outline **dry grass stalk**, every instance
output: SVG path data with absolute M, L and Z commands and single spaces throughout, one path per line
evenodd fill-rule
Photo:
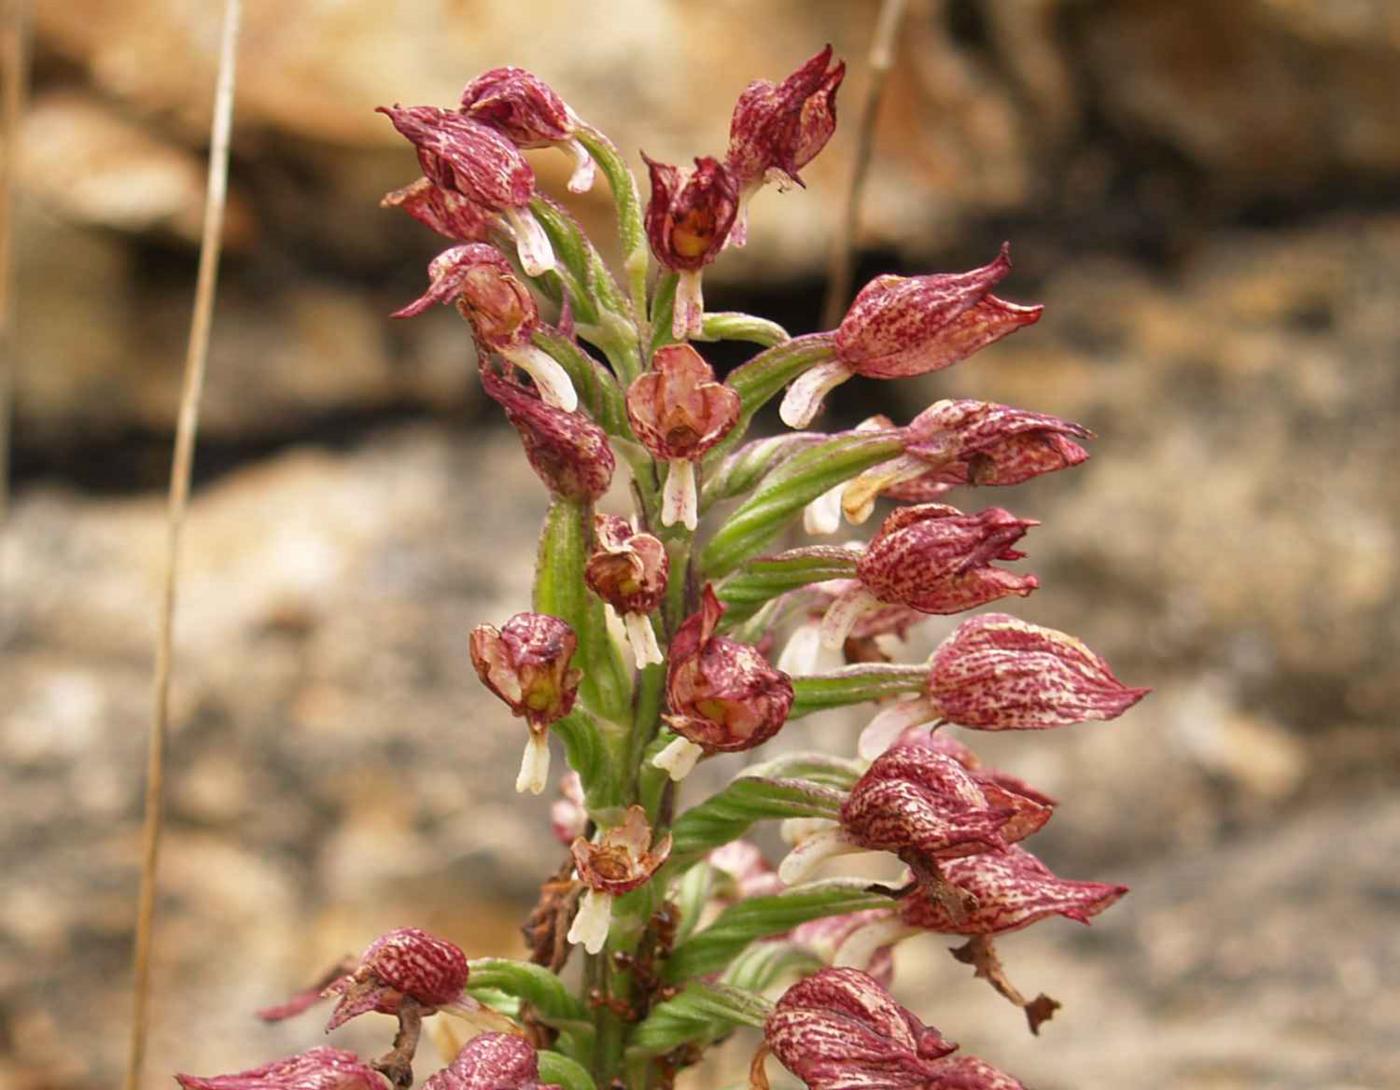
M 906 0 L 883 0 L 878 16 L 868 59 L 869 77 L 857 122 L 856 145 L 847 182 L 842 217 L 833 235 L 828 257 L 827 290 L 823 307 L 822 328 L 831 329 L 838 324 L 850 299 L 853 276 L 855 238 L 858 224 L 860 203 L 872 153 L 875 123 L 887 78 L 893 64 L 895 43 L 907 6 Z
M 233 108 L 236 47 L 241 0 L 225 0 L 209 154 L 207 190 L 195 297 L 188 345 L 169 490 L 166 560 L 156 643 L 153 713 L 150 726 L 144 820 L 141 884 L 133 959 L 133 1015 L 125 1090 L 137 1090 L 141 1078 L 148 1034 L 150 970 L 158 856 L 163 812 L 164 753 L 169 721 L 169 706 L 180 537 L 188 502 L 200 402 L 206 366 L 226 200 L 228 159 Z
M 3 61 L 3 106 L 0 110 L 0 201 L 0 524 L 8 512 L 13 391 L 16 383 L 14 304 L 16 181 L 21 122 L 27 96 L 30 52 L 28 0 L 5 0 L 0 23 L 0 57 Z

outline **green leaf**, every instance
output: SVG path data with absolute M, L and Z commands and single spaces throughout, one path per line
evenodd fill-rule
M 626 416 L 623 392 L 607 368 L 564 335 L 541 327 L 532 337 L 534 344 L 558 362 L 568 374 L 584 408 L 592 419 L 608 433 L 631 440 L 633 436 Z
M 761 995 L 728 985 L 697 983 L 689 984 L 681 993 L 657 1005 L 633 1031 L 629 1051 L 633 1055 L 653 1056 L 665 1054 L 687 1044 L 709 1044 L 740 1026 L 762 1028 L 773 1005 Z
M 540 1050 L 537 1054 L 539 1066 L 539 1082 L 545 1084 L 554 1084 L 560 1086 L 565 1090 L 596 1090 L 596 1084 L 587 1070 L 575 1060 L 552 1050 Z
M 732 961 L 721 978 L 721 982 L 762 994 L 779 981 L 804 976 L 823 968 L 826 963 L 814 950 L 802 944 L 779 940 L 753 943 Z
M 652 293 L 651 314 L 652 335 L 651 340 L 653 349 L 676 342 L 673 333 L 674 301 L 678 283 L 678 273 L 665 269 L 658 278 Z
M 728 907 L 711 925 L 674 948 L 665 968 L 665 979 L 675 981 L 702 976 L 722 969 L 753 940 L 783 933 L 800 924 L 814 919 L 888 906 L 892 903 L 888 896 L 870 890 L 868 881 L 856 879 L 832 879 L 797 886 L 771 896 L 751 898 Z
M 909 693 L 922 693 L 927 682 L 928 672 L 927 666 L 871 663 L 851 665 L 828 673 L 793 677 L 795 700 L 787 718 L 791 720 L 822 710 L 890 698 Z
M 586 706 L 604 719 L 614 723 L 626 722 L 631 710 L 631 679 L 606 625 L 601 601 L 587 592 L 583 574 L 591 542 L 592 512 L 590 507 L 555 498 L 549 509 L 541 533 L 534 594 L 535 611 L 552 615 L 571 624 L 580 641 L 574 662 L 584 671 L 579 691 Z
M 640 322 L 646 318 L 646 283 L 650 260 L 640 198 L 636 180 L 615 146 L 604 134 L 588 125 L 579 125 L 574 135 L 593 158 L 609 183 L 617 215 L 619 240 L 624 264 L 628 274 L 630 299 L 636 316 Z
M 709 902 L 716 875 L 715 869 L 707 863 L 701 863 L 688 869 L 672 894 L 679 917 L 674 941 L 682 941 L 696 928 L 705 909 Z
M 538 288 L 557 303 L 562 303 L 566 293 L 574 316 L 580 322 L 595 324 L 600 320 L 597 301 L 588 290 L 588 243 L 578 225 L 567 212 L 548 198 L 537 196 L 531 200 L 530 209 L 549 239 L 556 261 L 554 269 L 532 279 Z
M 751 342 L 765 347 L 772 347 L 786 343 L 792 339 L 783 327 L 767 319 L 739 312 L 712 312 L 704 314 L 702 336 L 698 339 L 706 341 L 730 340 Z
M 837 818 L 844 796 L 840 791 L 820 784 L 797 779 L 783 779 L 744 775 L 732 781 L 726 788 L 681 814 L 672 827 L 673 847 L 668 867 L 684 867 L 713 849 L 741 837 L 758 820 L 803 817 Z
M 755 412 L 792 381 L 812 367 L 835 358 L 835 341 L 833 333 L 816 333 L 793 338 L 760 353 L 730 373 L 725 381 L 740 394 L 742 407 L 740 423 L 735 432 L 742 434 Z
M 848 791 L 866 770 L 862 761 L 811 751 L 786 754 L 749 767 L 745 770 L 744 775 L 774 779 L 796 779 L 809 781 L 843 791 Z
M 747 562 L 741 571 L 731 576 L 718 586 L 716 592 L 719 600 L 729 608 L 721 622 L 721 628 L 728 629 L 749 617 L 767 602 L 788 592 L 814 583 L 854 576 L 859 553 L 838 546 L 812 546 L 790 550 L 774 556 L 759 558 Z
M 758 489 L 733 512 L 703 550 L 701 562 L 704 573 L 712 579 L 726 574 L 766 546 L 811 501 L 869 468 L 898 456 L 905 446 L 903 429 L 883 429 L 876 431 L 855 431 L 844 433 L 795 454 L 765 477 Z
M 547 198 L 534 197 L 529 206 L 549 238 L 559 264 L 564 271 L 560 277 L 570 289 L 570 301 L 575 317 L 581 325 L 601 327 L 607 324 L 606 311 L 618 317 L 630 318 L 628 305 L 605 263 L 580 226 L 566 210 Z
M 542 1021 L 553 1027 L 575 1033 L 592 1034 L 593 1021 L 587 1007 L 571 994 L 560 978 L 541 966 L 506 958 L 484 957 L 469 960 L 469 991 L 475 996 L 478 990 L 495 992 L 510 996 L 531 1006 Z
M 824 441 L 827 437 L 821 433 L 809 432 L 796 432 L 750 441 L 721 461 L 707 467 L 700 496 L 700 508 L 702 512 L 714 503 L 735 497 L 751 490 L 779 465 L 803 449 Z

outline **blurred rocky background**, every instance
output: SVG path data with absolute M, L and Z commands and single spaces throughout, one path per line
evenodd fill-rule
M 1039 1040 L 930 938 L 901 951 L 902 991 L 951 1036 L 1043 1088 L 1400 1087 L 1399 673 L 1400 379 L 1400 6 L 1382 0 L 927 0 L 912 3 L 880 121 L 861 229 L 862 273 L 969 268 L 1011 237 L 1018 266 L 1004 294 L 1049 305 L 1042 323 L 954 370 L 916 383 L 843 386 L 839 419 L 885 410 L 903 419 L 939 395 L 998 399 L 1082 421 L 1100 435 L 1087 466 L 995 499 L 1045 521 L 1030 542 L 1043 589 L 1017 612 L 1081 635 L 1155 696 L 1122 720 L 983 748 L 1066 802 L 1040 842 L 1057 870 L 1134 885 L 1135 894 L 1087 931 L 1049 923 L 1004 944 L 1017 981 L 1067 1001 Z M 411 154 L 372 108 L 384 102 L 449 102 L 477 71 L 506 62 L 533 68 L 624 147 L 672 160 L 722 150 L 731 101 L 751 77 L 779 77 L 828 40 L 850 61 L 843 118 L 855 117 L 876 5 L 868 0 L 577 0 L 249 3 L 241 54 L 229 229 L 184 570 L 150 1086 L 173 1070 L 234 1070 L 313 1042 L 315 1020 L 268 1030 L 249 1016 L 390 925 L 424 924 L 478 953 L 517 951 L 516 923 L 558 853 L 543 824 L 547 801 L 510 792 L 521 734 L 474 681 L 466 632 L 524 606 L 542 497 L 509 432 L 477 404 L 467 330 L 447 310 L 401 325 L 384 315 L 418 293 L 435 239 L 375 202 L 416 173 Z M 114 1085 L 122 1062 L 152 632 L 163 543 L 163 489 L 193 276 L 218 6 L 161 0 L 40 0 L 35 11 L 35 75 L 20 157 L 15 501 L 0 547 L 0 1085 L 17 1090 L 82 1090 Z M 706 275 L 710 300 L 816 328 L 826 247 L 853 141 L 848 123 L 796 191 L 756 201 L 750 244 Z M 844 724 L 795 725 L 784 744 L 838 743 Z M 565 161 L 549 152 L 534 159 L 545 185 L 561 192 Z M 600 232 L 610 215 L 600 193 L 571 203 Z M 344 1031 L 376 1048 L 387 1025 Z

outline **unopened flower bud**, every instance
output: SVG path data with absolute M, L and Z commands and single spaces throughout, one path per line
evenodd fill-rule
M 510 707 L 514 715 L 526 718 L 530 733 L 516 786 L 518 791 L 540 794 L 548 776 L 549 758 L 546 730 L 549 725 L 570 712 L 575 701 L 582 672 L 569 666 L 577 647 L 577 636 L 566 622 L 546 614 L 520 613 L 511 618 L 500 630 L 488 625 L 480 625 L 471 633 L 470 648 L 473 664 L 484 684 Z
M 805 427 L 820 408 L 826 393 L 855 375 L 881 379 L 908 377 L 948 367 L 1020 328 L 1039 320 L 1043 307 L 1015 305 L 990 294 L 991 288 L 1008 274 L 1011 266 L 1008 247 L 1004 246 L 998 257 L 987 266 L 961 274 L 940 274 L 911 278 L 889 275 L 878 277 L 861 290 L 836 332 L 836 359 L 807 371 L 790 386 L 779 411 L 783 421 L 793 427 Z
M 475 1001 L 464 995 L 469 973 L 467 958 L 456 945 L 415 928 L 403 928 L 383 934 L 367 948 L 352 972 L 336 980 L 326 988 L 325 994 L 341 996 L 327 1025 L 328 1031 L 365 1012 L 396 1013 L 405 998 L 413 999 L 426 1013 L 444 1007 L 475 1008 Z
M 471 325 L 480 355 L 495 352 L 531 375 L 542 398 L 550 405 L 572 413 L 577 407 L 577 395 L 566 372 L 554 359 L 530 343 L 539 326 L 538 311 L 529 289 L 515 274 L 508 261 L 493 247 L 483 243 L 473 243 L 450 248 L 429 263 L 429 290 L 391 316 L 399 319 L 419 315 L 435 303 L 455 302 L 460 313 Z
M 844 61 L 831 66 L 832 49 L 829 44 L 777 85 L 764 79 L 750 83 L 740 95 L 732 115 L 726 164 L 741 189 L 754 189 L 775 176 L 780 187 L 802 183 L 798 173 L 825 145 L 836 128 L 835 96 L 845 74 Z
M 765 1023 L 765 1043 L 781 1063 L 812 1090 L 921 1090 L 939 1086 L 940 1061 L 957 1047 L 896 1002 L 877 980 L 858 969 L 841 967 L 822 970 L 788 988 Z
M 679 749 L 689 743 L 689 753 L 742 751 L 753 748 L 774 735 L 784 723 L 795 696 L 790 677 L 771 666 L 754 647 L 714 634 L 724 609 L 708 584 L 704 590 L 700 612 L 688 618 L 679 628 L 670 646 L 667 691 L 670 713 L 663 718 L 680 737 L 673 745 Z M 674 752 L 655 759 L 660 767 L 678 755 Z
M 520 435 L 527 458 L 536 473 L 554 495 L 579 503 L 590 503 L 607 493 L 615 467 L 615 459 L 605 432 L 581 413 L 568 411 L 550 405 L 532 390 L 483 368 L 481 374 L 482 389 L 503 407 L 508 419 Z
M 534 194 L 534 173 L 513 143 L 491 127 L 458 112 L 428 106 L 406 107 L 395 106 L 378 108 L 416 148 L 421 167 L 431 183 L 474 204 L 484 217 L 498 217 L 514 236 L 523 268 L 528 275 L 540 275 L 554 267 L 555 261 L 547 236 L 527 207 Z
M 654 353 L 652 369 L 636 378 L 629 387 L 625 398 L 628 417 L 637 438 L 653 456 L 669 463 L 661 517 L 664 526 L 679 522 L 694 531 L 698 523 L 698 495 L 693 464 L 725 438 L 738 421 L 741 409 L 740 397 L 731 387 L 716 381 L 713 369 L 694 348 L 684 344 L 663 346 Z
M 609 927 L 613 897 L 636 889 L 647 881 L 665 861 L 671 851 L 671 838 L 668 833 L 653 845 L 653 832 L 642 807 L 634 804 L 629 808 L 621 825 L 605 830 L 597 840 L 592 842 L 580 837 L 573 842 L 571 850 L 576 870 L 587 888 L 568 935 L 569 942 L 583 945 L 589 954 L 597 954 L 605 943 Z
M 905 502 L 924 503 L 959 485 L 1000 486 L 1019 484 L 1036 476 L 1076 465 L 1087 459 L 1088 453 L 1074 440 L 1092 437 L 1087 429 L 1055 417 L 974 400 L 944 400 L 923 411 L 904 429 L 909 441 L 902 456 L 865 472 L 847 485 L 842 496 L 843 512 L 852 523 L 864 522 L 873 509 L 875 499 L 881 495 Z
M 940 868 L 944 880 L 976 899 L 960 917 L 948 911 L 946 905 L 915 890 L 900 901 L 899 914 L 908 926 L 950 934 L 991 936 L 1016 931 L 1056 914 L 1088 925 L 1090 919 L 1118 901 L 1128 890 L 1127 886 L 1060 879 L 1029 851 L 1014 845 L 1004 852 L 988 853 L 945 861 Z
M 386 1083 L 382 1076 L 352 1052 L 328 1046 L 320 1046 L 305 1052 L 238 1073 L 206 1077 L 178 1074 L 174 1077 L 185 1090 L 385 1090 Z
M 664 661 L 648 615 L 658 608 L 666 591 L 669 563 L 664 544 L 653 535 L 633 530 L 630 523 L 616 516 L 599 514 L 594 517 L 594 548 L 585 568 L 585 580 L 589 588 L 620 615 L 638 668 Z
M 938 861 L 972 853 L 998 850 L 1041 827 L 1050 817 L 1051 809 L 996 787 L 991 798 L 975 776 L 953 758 L 925 747 L 895 747 L 879 756 L 853 787 L 842 806 L 840 822 L 822 827 L 800 840 L 780 867 L 780 874 L 790 885 L 807 879 L 818 864 L 836 856 L 862 851 L 887 851 L 932 873 Z
M 738 189 L 728 169 L 712 157 L 696 158 L 694 170 L 685 170 L 644 157 L 650 171 L 651 191 L 645 214 L 645 225 L 650 245 L 660 264 L 680 274 L 674 300 L 672 334 L 678 339 L 701 335 L 703 328 L 703 303 L 700 270 L 716 258 L 727 242 L 738 211 Z
M 512 1033 L 486 1032 L 478 1035 L 467 1043 L 448 1066 L 436 1073 L 423 1084 L 423 1090 L 547 1090 L 559 1090 L 552 1084 L 541 1084 L 539 1080 L 538 1057 L 534 1048 L 522 1037 Z
M 1003 614 L 982 614 L 963 622 L 935 652 L 930 664 L 929 698 L 941 717 L 959 725 L 987 730 L 1047 728 L 1090 720 L 1116 719 L 1151 690 L 1124 686 L 1114 675 L 1105 660 L 1074 637 Z
M 462 93 L 461 109 L 470 117 L 500 131 L 519 148 L 556 146 L 570 154 L 577 164 L 567 187 L 571 192 L 582 193 L 591 188 L 595 172 L 593 161 L 574 135 L 579 126 L 579 119 L 554 90 L 532 73 L 517 67 L 500 67 L 486 72 L 469 83 Z
M 1012 546 L 1037 522 L 1018 518 L 1001 508 L 990 508 L 972 516 L 946 505 L 926 504 L 897 509 L 888 517 L 868 545 L 857 566 L 858 585 L 841 596 L 829 607 L 824 623 L 823 637 L 828 646 L 840 646 L 857 618 L 882 603 L 903 605 L 923 613 L 948 614 L 970 609 L 1010 595 L 1027 596 L 1039 585 L 1034 575 L 1023 576 L 994 566 L 993 561 L 1022 559 L 1024 555 Z

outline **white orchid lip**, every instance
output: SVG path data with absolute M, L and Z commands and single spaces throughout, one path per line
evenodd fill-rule
M 678 339 L 696 338 L 703 335 L 703 320 L 704 312 L 702 278 L 700 270 L 680 270 L 678 274 L 673 306 L 672 335 Z
M 834 650 L 842 647 L 859 618 L 881 606 L 880 600 L 861 584 L 856 581 L 842 591 L 827 609 L 822 619 L 820 629 L 822 646 Z
M 521 764 L 516 783 L 516 791 L 520 793 L 528 792 L 537 796 L 542 793 L 547 782 L 550 765 L 550 753 L 546 736 L 541 732 L 531 731 L 523 752 Z
M 693 532 L 698 526 L 698 496 L 694 463 L 684 459 L 673 459 L 668 462 L 668 473 L 664 487 L 661 520 L 663 525 L 668 526 L 680 523 Z
M 665 661 L 658 642 L 650 619 L 647 615 L 628 611 L 621 617 L 636 666 L 640 669 L 648 665 L 659 664 Z
M 516 242 L 517 253 L 523 269 L 528 276 L 539 276 L 556 268 L 556 259 L 549 240 L 540 223 L 527 208 L 505 208 L 502 214 Z
M 885 752 L 906 730 L 938 721 L 941 717 L 936 704 L 927 696 L 917 696 L 913 698 L 892 702 L 878 712 L 861 732 L 858 742 L 858 752 L 860 757 L 866 760 L 873 760 Z
M 836 387 L 852 378 L 855 372 L 839 360 L 829 360 L 811 368 L 796 379 L 788 388 L 780 405 L 779 414 L 783 422 L 793 428 L 802 428 L 808 425 L 821 409 L 826 394 Z
M 577 393 L 567 372 L 554 358 L 533 345 L 525 344 L 500 349 L 500 354 L 513 365 L 527 372 L 533 380 L 542 400 L 548 405 L 571 413 L 577 410 L 579 404 Z
M 683 737 L 678 736 L 653 758 L 652 765 L 668 773 L 672 781 L 679 782 L 689 775 L 704 752 L 701 746 Z
M 587 953 L 595 955 L 601 952 L 606 942 L 610 927 L 613 898 L 611 894 L 589 888 L 585 892 L 566 938 L 571 944 L 583 946 Z

